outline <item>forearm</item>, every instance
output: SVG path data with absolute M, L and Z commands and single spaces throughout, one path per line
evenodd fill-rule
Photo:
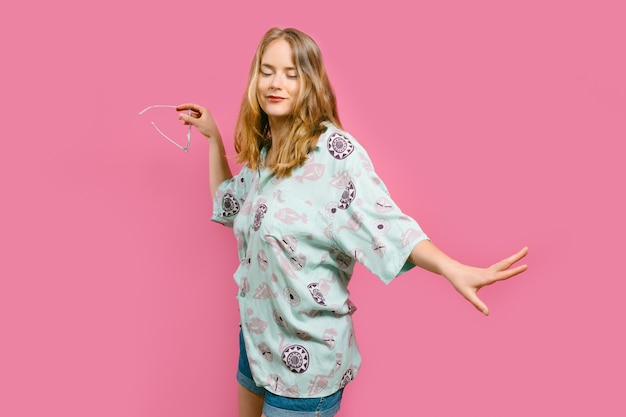
M 437 247 L 429 240 L 425 240 L 420 242 L 414 247 L 409 256 L 408 261 L 421 268 L 440 275 L 447 277 L 451 276 L 455 270 L 462 266 L 459 262 L 451 258 Z
M 212 199 L 215 195 L 215 193 L 221 183 L 226 180 L 232 178 L 232 174 L 226 156 L 225 150 L 222 139 L 219 137 L 209 139 L 209 180 Z

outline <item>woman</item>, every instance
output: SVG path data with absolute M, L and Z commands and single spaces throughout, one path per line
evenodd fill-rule
M 335 97 L 326 73 L 319 48 L 311 38 L 298 30 L 273 28 L 261 40 L 254 57 L 237 124 L 235 148 L 243 169 L 233 178 L 227 162 L 220 133 L 209 111 L 205 108 L 191 103 L 178 106 L 177 111 L 191 110 L 191 114 L 179 114 L 181 120 L 196 127 L 210 142 L 210 185 L 214 200 L 213 220 L 234 228 L 241 263 L 235 274 L 242 326 L 240 359 L 238 375 L 240 416 L 288 416 L 297 411 L 299 416 L 334 416 L 338 410 L 344 387 L 357 375 L 361 360 L 355 340 L 351 317 L 355 310 L 347 289 L 356 262 L 360 262 L 387 283 L 415 265 L 443 276 L 482 313 L 488 314 L 487 306 L 476 296 L 482 286 L 512 277 L 526 270 L 526 265 L 510 267 L 527 254 L 527 248 L 485 270 L 461 264 L 450 258 L 433 244 L 415 221 L 400 211 L 377 176 L 366 152 L 356 140 L 341 128 Z

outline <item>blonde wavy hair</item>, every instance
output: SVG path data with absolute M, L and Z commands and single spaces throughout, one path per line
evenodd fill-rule
M 261 65 L 261 59 L 267 47 L 274 41 L 280 39 L 286 40 L 291 47 L 295 66 L 300 83 L 300 88 L 292 113 L 288 118 L 290 128 L 279 149 L 274 150 L 277 154 L 276 162 L 270 168 L 278 178 L 289 176 L 294 168 L 302 165 L 305 161 L 308 153 L 315 145 L 319 137 L 326 129 L 322 122 L 330 122 L 341 128 L 335 96 L 324 66 L 320 49 L 311 37 L 294 28 L 273 28 L 266 32 L 258 46 L 251 65 L 247 89 L 243 98 L 235 131 L 235 149 L 237 153 L 237 162 L 246 164 L 250 169 L 257 169 L 261 163 L 261 148 L 271 145 L 270 128 L 267 114 L 261 109 L 257 97 L 257 86 Z

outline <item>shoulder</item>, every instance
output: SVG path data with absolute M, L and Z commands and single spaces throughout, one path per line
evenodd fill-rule
M 331 123 L 326 123 L 327 129 L 319 138 L 316 149 L 316 157 L 320 162 L 323 161 L 328 166 L 330 170 L 337 172 L 344 172 L 357 173 L 363 171 L 373 171 L 373 166 L 370 158 L 364 146 L 353 136 L 348 132 L 338 127 Z
M 357 160 L 367 156 L 365 149 L 359 141 L 348 132 L 329 122 L 325 123 L 327 130 L 321 135 L 317 144 L 317 151 L 329 159 L 338 162 L 348 163 L 353 160 Z

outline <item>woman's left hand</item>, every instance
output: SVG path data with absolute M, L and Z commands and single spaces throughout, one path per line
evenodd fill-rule
M 444 276 L 458 292 L 484 314 L 488 316 L 489 310 L 476 293 L 483 287 L 513 277 L 527 270 L 527 265 L 512 267 L 515 263 L 525 257 L 529 249 L 525 247 L 518 252 L 498 262 L 487 268 L 479 268 L 466 265 L 452 259 L 437 247 L 429 240 L 424 240 L 416 245 L 413 249 L 408 260 L 419 267 Z
M 527 268 L 526 264 L 510 268 L 517 262 L 526 256 L 528 249 L 526 246 L 522 250 L 494 264 L 487 268 L 478 268 L 461 264 L 457 264 L 445 272 L 444 275 L 458 292 L 484 314 L 488 316 L 489 310 L 485 303 L 478 297 L 477 292 L 483 287 L 499 281 L 505 280 L 524 272 Z

